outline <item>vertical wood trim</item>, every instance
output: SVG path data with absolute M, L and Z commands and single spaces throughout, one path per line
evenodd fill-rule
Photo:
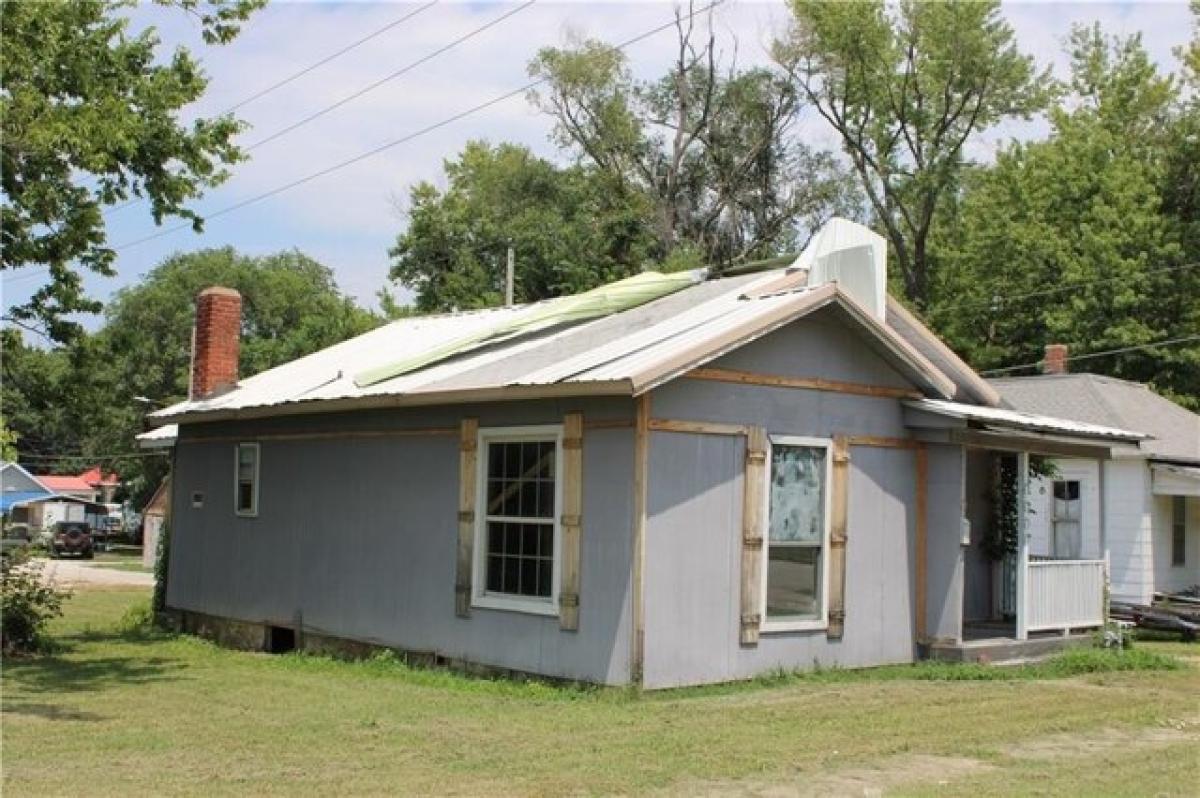
M 747 433 L 742 520 L 742 572 L 740 602 L 740 644 L 750 646 L 758 644 L 763 615 L 763 522 L 764 494 L 766 487 L 767 451 L 767 431 L 761 427 L 751 427 Z
M 1024 640 L 1028 638 L 1029 603 L 1028 605 L 1029 549 L 1027 509 L 1027 486 L 1029 467 L 1029 452 L 1020 450 L 1016 455 L 1017 460 L 1016 477 L 1018 481 L 1016 495 L 1018 530 L 1018 541 L 1016 587 L 1016 639 Z
M 916 637 L 919 644 L 928 641 L 927 627 L 928 563 L 928 452 L 926 446 L 922 445 L 916 449 L 916 525 L 915 548 L 916 566 L 915 570 L 916 586 Z
M 455 596 L 456 615 L 468 618 L 472 594 L 472 576 L 476 512 L 478 447 L 478 420 L 473 418 L 462 419 L 460 430 L 460 485 Z
M 643 681 L 645 648 L 644 570 L 648 472 L 650 394 L 646 393 L 636 398 L 636 406 L 633 483 L 634 487 L 634 504 L 631 589 L 631 632 L 630 676 L 632 684 L 641 685 Z
M 562 547 L 560 588 L 559 593 L 560 629 L 574 631 L 578 629 L 581 574 L 582 495 L 583 485 L 582 468 L 583 418 L 581 413 L 571 413 L 564 416 L 562 445 L 563 451 L 563 502 L 561 522 L 561 537 Z
M 829 563 L 829 599 L 827 637 L 831 639 L 841 639 L 844 631 L 845 615 L 846 553 L 848 522 L 848 491 L 850 454 L 848 438 L 843 435 L 833 437 L 832 458 L 832 483 L 830 492 L 831 510 L 831 521 Z

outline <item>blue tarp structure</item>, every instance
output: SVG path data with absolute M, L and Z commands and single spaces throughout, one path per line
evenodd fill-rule
M 54 495 L 46 491 L 6 491 L 0 494 L 0 513 L 7 514 L 13 506 L 33 500 L 44 499 L 49 498 Z

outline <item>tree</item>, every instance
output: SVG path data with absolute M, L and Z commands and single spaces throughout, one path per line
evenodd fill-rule
M 560 168 L 516 145 L 470 142 L 456 160 L 444 162 L 448 187 L 443 191 L 428 183 L 417 184 L 410 191 L 409 223 L 391 251 L 390 278 L 416 290 L 416 309 L 422 311 L 475 308 L 499 305 L 503 302 L 507 247 L 513 246 L 516 262 L 515 297 L 520 301 L 533 301 L 576 292 L 638 272 L 652 249 L 648 207 L 640 195 L 596 170 L 580 167 Z
M 658 258 L 690 257 L 694 264 L 727 265 L 792 249 L 833 214 L 855 215 L 858 202 L 849 179 L 829 153 L 815 152 L 790 134 L 802 107 L 793 86 L 765 69 L 739 71 L 735 63 L 725 68 L 720 62 L 711 25 L 699 32 L 693 16 L 677 13 L 677 40 L 671 72 L 653 81 L 634 80 L 621 50 L 600 42 L 584 40 L 564 49 L 544 48 L 529 65 L 530 75 L 546 82 L 530 94 L 531 102 L 554 118 L 556 142 L 621 184 L 643 193 L 652 203 Z
M 926 306 L 934 276 L 929 246 L 935 219 L 947 196 L 956 190 L 967 160 L 963 149 L 975 133 L 1009 118 L 1026 118 L 1043 107 L 1051 94 L 1049 72 L 1036 73 L 1032 60 L 1017 50 L 1012 29 L 1001 17 L 998 0 L 953 3 L 904 0 L 895 7 L 881 2 L 822 2 L 818 0 L 790 0 L 794 23 L 788 36 L 775 44 L 775 56 L 803 95 L 838 133 L 880 228 L 889 241 L 906 297 L 919 308 Z
M 968 180 L 956 218 L 938 233 L 937 258 L 942 265 L 929 310 L 930 321 L 978 369 L 1037 362 L 1046 343 L 1067 343 L 1078 354 L 1142 346 L 1200 331 L 1200 268 L 1188 268 L 1181 220 L 1165 203 L 1172 160 L 1170 149 L 1178 95 L 1173 79 L 1159 75 L 1137 37 L 1107 40 L 1096 27 L 1075 29 L 1071 39 L 1071 104 L 1051 111 L 1052 134 L 1047 140 L 1005 147 L 993 167 L 981 169 Z M 1200 346 L 1141 349 L 1088 362 L 1089 369 L 1147 383 L 1192 407 L 1200 406 Z
M 249 257 L 228 248 L 173 255 L 152 270 L 140 284 L 119 290 L 106 309 L 105 324 L 96 334 L 79 336 L 71 346 L 47 351 L 28 347 L 5 348 L 3 397 L 7 421 L 21 436 L 22 455 L 53 455 L 65 471 L 100 463 L 116 469 L 124 478 L 137 480 L 141 492 L 154 490 L 166 464 L 152 458 L 106 460 L 100 455 L 128 453 L 134 448 L 134 436 L 143 430 L 144 415 L 155 406 L 186 398 L 189 383 L 191 339 L 195 298 L 202 289 L 215 284 L 235 288 L 243 294 L 243 319 L 240 373 L 247 376 L 297 358 L 370 329 L 379 321 L 340 293 L 328 268 L 296 250 L 260 257 Z M 149 406 L 135 397 L 149 398 Z
M 147 197 L 156 224 L 171 215 L 189 219 L 198 232 L 203 221 L 187 204 L 228 177 L 227 167 L 243 158 L 232 140 L 242 125 L 230 116 L 196 120 L 187 126 L 178 119 L 181 109 L 201 97 L 209 82 L 190 53 L 181 47 L 165 58 L 153 28 L 132 36 L 123 12 L 132 0 L 71 0 L 63 2 L 6 2 L 0 5 L 0 22 L 4 43 L 4 68 L 0 74 L 0 183 L 4 196 L 0 222 L 3 268 L 48 267 L 48 280 L 26 304 L 9 309 L 9 319 L 25 326 L 41 325 L 49 338 L 63 343 L 78 333 L 81 327 L 66 317 L 75 312 L 97 312 L 101 305 L 84 294 L 80 269 L 112 276 L 116 252 L 108 246 L 103 210 L 134 197 Z M 235 38 L 243 21 L 266 0 L 155 0 L 197 16 L 206 42 L 220 45 Z

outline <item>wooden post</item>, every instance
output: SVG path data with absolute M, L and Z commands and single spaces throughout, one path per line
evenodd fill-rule
M 578 629 L 581 569 L 582 489 L 583 485 L 582 470 L 583 420 L 580 413 L 571 413 L 564 416 L 563 433 L 563 512 L 561 520 L 562 547 L 561 574 L 559 596 L 561 629 L 573 631 Z
M 462 419 L 460 431 L 460 498 L 456 571 L 456 614 L 460 617 L 468 617 L 472 595 L 473 546 L 474 542 L 476 512 L 478 441 L 478 420 L 473 418 Z
M 1017 454 L 1016 478 L 1018 482 L 1016 493 L 1017 534 L 1018 538 L 1016 586 L 1016 639 L 1025 640 L 1028 636 L 1028 604 L 1029 548 L 1027 512 L 1027 487 L 1029 468 L 1029 452 L 1020 450 Z
M 764 520 L 762 514 L 765 501 L 767 462 L 767 434 L 763 427 L 751 427 L 746 438 L 742 524 L 742 570 L 740 612 L 740 641 L 742 645 L 757 645 L 763 616 L 763 595 L 762 584 Z
M 922 445 L 916 450 L 916 558 L 916 635 L 918 643 L 925 643 L 928 639 L 927 597 L 928 593 L 927 575 L 928 559 L 928 454 L 926 446 Z
M 644 577 L 645 541 L 648 477 L 648 458 L 650 403 L 650 394 L 644 394 L 636 398 L 636 406 L 633 485 L 634 492 L 633 549 L 631 600 L 632 629 L 630 675 L 632 684 L 639 685 L 643 682 L 645 647 Z
M 850 452 L 846 436 L 838 435 L 833 438 L 832 457 L 832 483 L 830 491 L 831 517 L 829 564 L 829 599 L 827 639 L 841 639 L 844 633 L 845 611 L 846 553 L 848 535 L 848 491 Z

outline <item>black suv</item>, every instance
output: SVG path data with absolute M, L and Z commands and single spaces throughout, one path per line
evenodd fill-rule
M 51 557 L 60 557 L 66 554 L 73 554 L 78 555 L 85 559 L 92 559 L 94 555 L 94 546 L 92 532 L 89 526 L 83 522 L 62 521 L 55 523 L 51 531 L 49 543 Z

